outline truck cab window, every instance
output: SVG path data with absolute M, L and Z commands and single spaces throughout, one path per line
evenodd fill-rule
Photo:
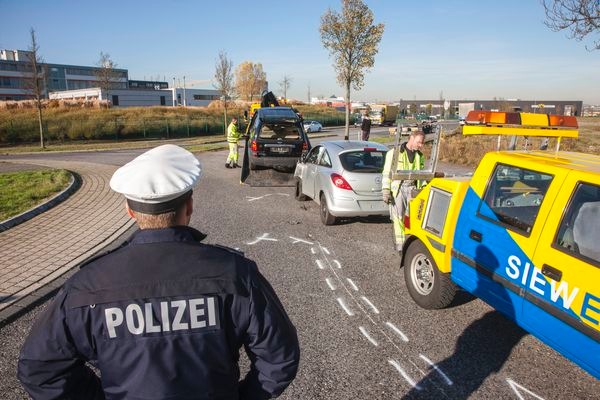
M 552 180 L 552 175 L 513 166 L 498 164 L 495 169 L 493 176 L 489 183 L 484 196 L 484 202 L 479 211 L 480 215 L 528 235 L 530 233 L 545 195 Z
M 579 258 L 583 258 L 594 261 L 600 264 L 600 249 L 597 244 L 600 242 L 600 187 L 586 183 L 579 183 L 576 188 L 561 222 L 554 243 L 554 247 Z

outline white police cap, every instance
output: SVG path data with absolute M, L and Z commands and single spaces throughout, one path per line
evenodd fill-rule
M 176 210 L 191 194 L 191 190 L 197 182 L 201 175 L 201 166 L 199 160 L 190 152 L 176 145 L 168 144 L 157 147 L 142 154 L 120 168 L 114 173 L 110 181 L 110 187 L 116 192 L 123 194 L 127 199 L 130 209 L 149 214 L 159 214 Z

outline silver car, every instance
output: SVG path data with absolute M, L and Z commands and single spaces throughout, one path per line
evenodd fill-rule
M 325 141 L 314 147 L 298 163 L 294 173 L 296 184 L 295 196 L 297 200 L 303 201 L 309 198 L 320 204 L 320 213 L 321 221 L 326 225 L 331 225 L 336 223 L 340 217 L 374 216 L 389 215 L 388 206 L 382 201 L 382 172 L 386 154 L 388 150 L 387 146 L 375 142 L 361 141 Z

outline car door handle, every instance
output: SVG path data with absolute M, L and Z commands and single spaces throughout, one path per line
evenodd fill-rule
M 480 243 L 482 242 L 482 235 L 481 233 L 474 230 L 471 230 L 468 237 Z
M 559 270 L 546 264 L 545 263 L 542 267 L 542 274 L 557 282 L 559 282 L 562 278 L 562 271 Z

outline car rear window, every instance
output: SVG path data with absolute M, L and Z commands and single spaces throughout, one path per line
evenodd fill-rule
M 297 126 L 290 124 L 264 124 L 261 129 L 259 137 L 265 139 L 280 139 L 296 140 L 300 139 L 300 130 Z
M 340 161 L 344 169 L 351 172 L 382 173 L 385 160 L 386 151 L 372 151 L 358 150 L 356 151 L 345 152 L 339 155 Z

